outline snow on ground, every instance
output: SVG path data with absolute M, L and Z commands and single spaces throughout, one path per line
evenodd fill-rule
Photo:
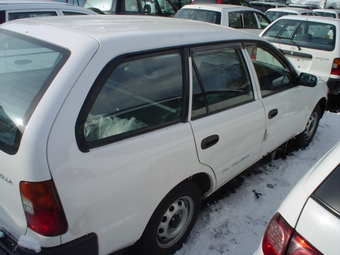
M 340 140 L 340 113 L 331 113 L 327 112 L 321 120 L 316 134 L 309 147 L 304 150 L 295 151 L 285 159 L 277 159 L 269 163 L 254 166 L 256 174 L 247 175 L 244 178 L 244 183 L 237 188 L 235 193 L 230 192 L 217 198 L 204 207 L 200 213 L 196 224 L 183 248 L 174 254 L 177 255 L 252 255 L 257 248 L 268 223 L 276 211 L 281 202 L 302 176 L 329 150 Z

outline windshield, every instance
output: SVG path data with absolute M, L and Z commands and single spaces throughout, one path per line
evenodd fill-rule
M 51 82 L 69 55 L 67 51 L 55 47 L 39 41 L 32 40 L 32 38 L 9 32 L 4 30 L 0 30 L 0 150 L 10 154 L 15 154 L 18 149 L 22 135 L 35 108 Z

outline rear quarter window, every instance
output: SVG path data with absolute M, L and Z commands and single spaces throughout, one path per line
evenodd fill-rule
M 339 218 L 340 218 L 340 163 L 334 170 L 327 178 L 315 191 L 312 196 L 312 198 L 318 202 L 320 204 Z

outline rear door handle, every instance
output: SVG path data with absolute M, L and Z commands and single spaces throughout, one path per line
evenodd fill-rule
M 201 145 L 201 147 L 203 150 L 208 148 L 216 144 L 219 140 L 219 136 L 217 135 L 212 135 L 208 137 L 206 137 L 206 138 L 202 140 Z
M 278 110 L 276 109 L 272 109 L 274 110 L 270 110 L 268 114 L 268 118 L 271 119 L 275 117 L 278 113 Z

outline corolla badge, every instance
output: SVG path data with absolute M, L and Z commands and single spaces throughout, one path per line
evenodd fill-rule
M 8 177 L 7 177 L 0 173 L 0 179 L 1 179 L 7 182 L 8 183 L 13 185 L 12 179 L 11 181 Z

